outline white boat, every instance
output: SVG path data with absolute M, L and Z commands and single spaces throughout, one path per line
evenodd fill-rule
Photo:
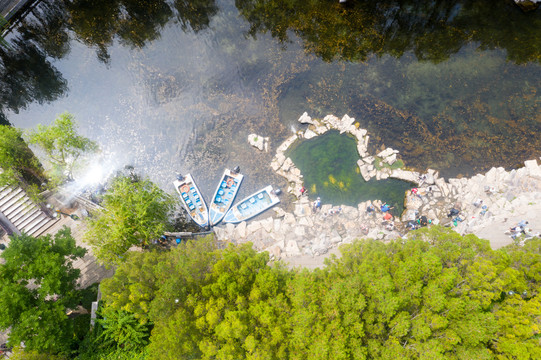
M 245 221 L 255 216 L 260 214 L 266 210 L 279 203 L 280 201 L 278 197 L 273 190 L 272 186 L 270 185 L 254 193 L 233 206 L 226 214 L 223 221 L 226 223 L 238 223 L 242 221 Z
M 196 223 L 202 227 L 206 227 L 209 225 L 208 210 L 206 204 L 202 195 L 191 175 L 188 174 L 184 176 L 178 175 L 176 180 L 173 183 L 180 196 L 181 201 L 191 217 Z
M 223 174 L 209 206 L 209 222 L 211 226 L 218 224 L 222 219 L 233 203 L 239 189 L 244 176 L 238 172 L 241 170 L 237 167 L 232 171 L 226 168 Z

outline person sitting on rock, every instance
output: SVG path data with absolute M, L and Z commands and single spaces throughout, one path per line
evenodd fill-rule
M 360 228 L 361 228 L 361 232 L 365 235 L 367 235 L 369 231 L 369 230 L 368 226 L 367 226 L 363 224 L 362 224 Z
M 305 187 L 303 185 L 300 189 L 300 192 L 301 196 L 307 194 L 307 191 Z
M 415 230 L 417 229 L 417 225 L 418 225 L 415 221 L 411 221 L 411 219 L 408 223 L 408 225 L 410 229 L 411 230 Z
M 340 214 L 342 210 L 341 206 L 336 209 L 332 208 L 329 211 L 329 215 Z
M 386 221 L 391 220 L 393 217 L 389 212 L 385 212 L 383 216 L 383 219 Z
M 382 212 L 387 212 L 393 208 L 386 204 L 386 202 L 382 204 L 380 209 L 381 209 Z
M 374 214 L 375 212 L 375 208 L 374 206 L 370 204 L 370 205 L 367 206 L 366 212 L 370 215 Z
M 523 229 L 529 224 L 529 222 L 524 220 L 522 220 L 516 225 Z
M 480 207 L 483 204 L 483 200 L 482 199 L 478 199 L 472 204 L 476 207 Z
M 447 217 L 451 217 L 449 218 L 456 216 L 461 212 L 455 208 L 452 208 L 447 216 Z

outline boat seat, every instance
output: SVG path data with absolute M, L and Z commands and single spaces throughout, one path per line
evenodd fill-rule
M 257 197 L 260 199 L 263 199 L 264 197 L 263 193 L 260 193 L 260 195 L 259 193 Z
M 218 196 L 216 198 L 216 202 L 219 202 L 217 203 L 222 202 L 222 198 Z
M 250 203 L 254 204 L 256 201 L 257 200 L 253 197 L 252 197 L 249 199 Z
M 222 181 L 221 186 L 223 188 L 225 188 L 227 185 L 226 181 Z
M 189 206 L 190 210 L 194 210 L 195 208 L 196 207 L 192 204 L 189 204 Z
M 224 194 L 224 190 L 219 189 L 221 190 L 218 191 L 218 195 L 223 195 Z
M 246 209 L 247 207 L 248 206 L 244 203 L 243 203 L 239 206 L 243 209 Z

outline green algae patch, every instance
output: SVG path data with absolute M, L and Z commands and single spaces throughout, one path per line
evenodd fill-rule
M 346 205 L 355 206 L 362 201 L 379 199 L 395 207 L 394 215 L 399 215 L 403 210 L 403 206 L 405 191 L 413 186 L 409 182 L 393 179 L 378 180 L 373 179 L 367 182 L 362 178 L 357 162 L 359 158 L 356 147 L 356 141 L 353 137 L 334 131 L 330 131 L 322 135 L 308 140 L 298 141 L 292 145 L 287 154 L 304 176 L 304 183 L 309 193 L 310 198 L 315 199 L 318 195 L 324 203 L 330 203 L 336 205 Z

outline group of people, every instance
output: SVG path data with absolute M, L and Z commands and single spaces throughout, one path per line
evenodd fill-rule
M 380 210 L 383 215 L 383 220 L 382 225 L 384 225 L 387 230 L 391 231 L 395 229 L 395 226 L 393 220 L 393 215 L 392 215 L 390 210 L 391 210 L 395 207 L 389 206 L 386 202 L 381 205 L 379 210 Z M 367 207 L 366 211 L 370 216 L 375 215 L 376 211 L 376 208 L 371 204 L 370 203 Z
M 528 221 L 522 220 L 514 226 L 509 229 L 510 234 L 511 238 L 515 239 L 520 236 L 523 235 L 529 236 L 533 236 L 532 229 L 527 227 L 529 223 Z

